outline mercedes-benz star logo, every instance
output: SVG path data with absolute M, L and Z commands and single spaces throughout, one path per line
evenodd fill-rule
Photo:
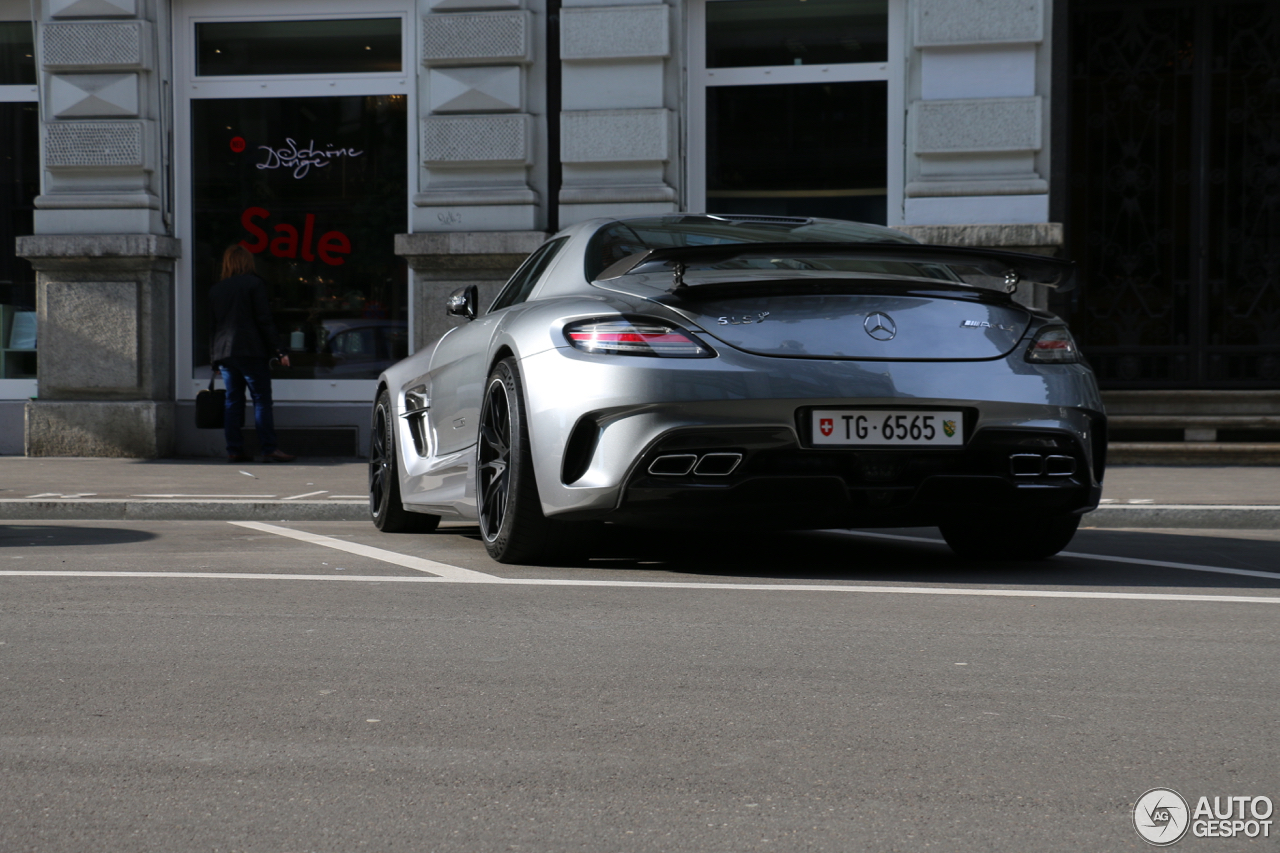
M 894 320 L 887 314 L 877 312 L 868 315 L 864 321 L 864 330 L 874 339 L 882 342 L 892 340 L 896 335 L 897 330 Z

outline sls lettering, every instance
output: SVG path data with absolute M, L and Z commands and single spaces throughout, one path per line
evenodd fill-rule
M 242 226 L 254 237 L 253 241 L 242 240 L 240 244 L 254 254 L 269 250 L 272 255 L 282 258 L 300 258 L 304 261 L 320 260 L 329 265 L 338 266 L 346 263 L 343 256 L 351 253 L 351 242 L 347 235 L 337 230 L 325 232 L 316 242 L 314 238 L 316 215 L 311 213 L 305 214 L 302 233 L 294 226 L 285 222 L 276 223 L 272 229 L 278 236 L 270 237 L 266 229 L 258 224 L 258 220 L 267 220 L 271 215 L 270 211 L 261 207 L 249 207 L 241 215 Z

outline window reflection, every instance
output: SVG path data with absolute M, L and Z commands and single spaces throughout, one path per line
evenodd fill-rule
M 197 76 L 213 76 L 398 72 L 402 69 L 400 23 L 399 18 L 330 20 L 200 23 L 196 25 L 197 57 Z
M 861 82 L 720 87 L 707 89 L 707 206 L 712 212 L 816 216 L 886 223 L 887 83 Z
M 289 353 L 293 368 L 276 372 L 279 378 L 375 378 L 385 367 L 407 354 L 407 269 L 393 249 L 394 235 L 406 231 L 406 100 L 403 95 L 320 98 L 211 99 L 192 102 L 194 148 L 193 359 L 198 376 L 207 376 L 209 320 L 207 294 L 217 275 L 220 256 L 226 246 L 239 241 L 254 254 L 259 274 L 267 281 L 280 348 Z
M 882 62 L 887 60 L 888 0 L 713 0 L 706 5 L 706 64 L 708 68 Z

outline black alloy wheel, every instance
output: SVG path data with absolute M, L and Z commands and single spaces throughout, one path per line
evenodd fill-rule
M 403 507 L 399 486 L 395 436 L 395 418 L 389 391 L 384 389 L 376 400 L 372 417 L 369 459 L 369 507 L 371 519 L 380 531 L 390 533 L 413 532 L 430 532 L 436 529 L 440 521 L 440 516 L 406 511 Z
M 565 555 L 573 541 L 570 531 L 577 526 L 546 518 L 542 511 L 535 478 L 524 406 L 522 386 L 515 360 L 508 357 L 497 364 L 490 374 L 483 397 L 477 446 L 476 484 L 477 504 L 481 536 L 489 555 L 498 562 L 532 564 Z

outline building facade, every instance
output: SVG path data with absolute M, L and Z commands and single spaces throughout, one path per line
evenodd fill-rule
M 1087 285 L 1057 307 L 1075 320 L 1104 380 L 1120 390 L 1252 393 L 1280 389 L 1276 139 L 1280 139 L 1276 4 L 1239 2 L 1044 0 L 447 0 L 0 0 L 0 124 L 6 149 L 1 238 L 16 249 L 0 254 L 0 453 L 43 455 L 222 455 L 221 434 L 194 429 L 193 398 L 210 381 L 206 296 L 225 246 L 243 242 L 270 283 L 276 323 L 294 366 L 276 373 L 277 425 L 290 452 L 347 456 L 364 450 L 370 397 L 378 370 L 449 327 L 442 298 L 465 282 L 492 291 L 549 232 L 587 218 L 696 210 L 859 219 L 900 227 L 927 241 L 1062 253 L 1081 258 Z

